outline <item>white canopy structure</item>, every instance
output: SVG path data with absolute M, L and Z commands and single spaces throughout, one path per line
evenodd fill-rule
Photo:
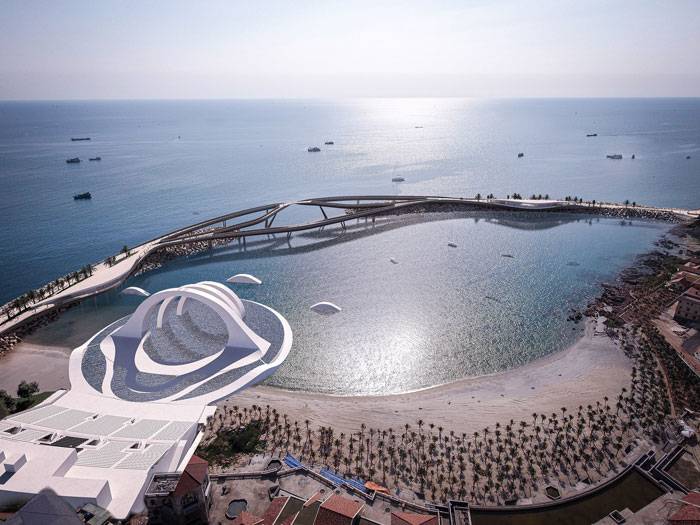
M 330 302 L 318 302 L 311 306 L 310 309 L 315 312 L 324 315 L 332 315 L 337 313 L 343 310 L 338 306 Z
M 252 284 L 259 285 L 263 282 L 258 278 L 250 274 L 237 274 L 227 279 L 227 282 L 237 284 Z
M 121 294 L 126 295 L 133 295 L 137 296 L 146 297 L 150 296 L 150 293 L 143 289 L 144 288 L 134 287 L 128 287 L 121 291 Z

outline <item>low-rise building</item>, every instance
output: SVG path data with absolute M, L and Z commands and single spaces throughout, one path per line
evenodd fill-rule
M 675 319 L 683 321 L 700 321 L 700 287 L 694 286 L 685 291 L 679 298 L 674 317 Z
M 682 271 L 696 275 L 700 275 L 700 264 L 695 263 L 690 261 L 689 261 L 685 263 L 679 268 L 679 271 Z
M 346 498 L 339 495 L 334 494 L 321 504 L 315 520 L 315 525 L 355 525 L 359 515 L 364 505 L 362 502 Z
M 50 489 L 44 489 L 33 497 L 15 513 L 4 522 L 8 525 L 84 525 L 104 525 L 111 521 L 111 516 L 106 510 L 91 504 L 87 504 L 76 511 L 70 503 Z
M 149 518 L 149 525 L 196 525 L 208 523 L 208 512 L 210 505 L 210 482 L 208 472 L 208 463 L 194 454 L 182 473 L 163 473 L 154 475 L 144 496 Z
M 700 521 L 700 493 L 691 493 L 683 498 L 684 505 L 668 519 L 669 525 L 697 525 Z
M 423 514 L 403 512 L 391 512 L 391 525 L 438 525 L 438 518 L 437 514 L 431 515 L 427 514 Z
M 675 286 L 684 291 L 693 286 L 700 283 L 700 275 L 697 275 L 683 271 L 680 271 L 675 274 L 671 280 L 671 284 L 675 285 Z

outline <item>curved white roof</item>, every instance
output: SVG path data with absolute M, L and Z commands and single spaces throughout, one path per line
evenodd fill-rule
M 310 309 L 315 312 L 324 315 L 331 315 L 339 312 L 343 309 L 333 303 L 323 301 L 325 302 L 319 302 L 311 306 Z
M 258 278 L 250 274 L 237 274 L 227 279 L 227 282 L 231 283 L 240 284 L 252 284 L 259 285 L 263 282 Z
M 144 297 L 147 297 L 151 294 L 142 288 L 136 287 L 128 287 L 121 291 L 121 294 L 126 295 L 132 295 Z

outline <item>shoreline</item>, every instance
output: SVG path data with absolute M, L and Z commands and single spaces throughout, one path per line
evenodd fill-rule
M 510 420 L 530 420 L 532 412 L 559 412 L 562 406 L 572 407 L 593 404 L 605 397 L 616 398 L 622 387 L 629 387 L 632 363 L 624 354 L 615 341 L 606 335 L 595 335 L 593 320 L 587 318 L 584 336 L 566 349 L 558 351 L 516 368 L 482 376 L 468 377 L 451 382 L 402 393 L 382 395 L 341 395 L 289 390 L 274 386 L 256 385 L 217 404 L 221 407 L 245 407 L 269 405 L 299 422 L 308 420 L 312 426 L 332 426 L 337 432 L 356 433 L 362 424 L 368 427 L 387 428 L 400 428 L 408 422 L 415 423 L 419 418 L 456 432 L 469 432 L 478 431 L 497 422 L 505 423 Z
M 618 378 L 620 370 L 629 374 L 632 366 L 614 341 L 606 335 L 595 335 L 594 320 L 586 317 L 584 334 L 576 341 L 563 350 L 558 350 L 518 367 L 489 374 L 467 377 L 444 383 L 398 393 L 384 394 L 338 394 L 286 389 L 280 386 L 256 385 L 225 400 L 219 401 L 217 405 L 237 404 L 241 406 L 264 403 L 283 409 L 289 414 L 295 412 L 293 405 L 300 402 L 330 404 L 344 410 L 347 405 L 388 404 L 395 415 L 405 421 L 407 413 L 393 405 L 422 402 L 425 406 L 415 407 L 416 418 L 435 412 L 442 417 L 439 406 L 455 408 L 471 401 L 483 410 L 498 400 L 497 406 L 503 401 L 532 401 L 532 411 L 542 409 L 542 393 L 551 395 L 566 390 L 578 396 L 590 393 L 590 401 L 600 400 L 601 386 L 615 396 L 623 384 L 611 385 L 611 379 Z M 38 381 L 42 391 L 69 387 L 67 365 L 72 349 L 66 347 L 20 342 L 14 350 L 3 358 L 3 365 L 0 369 L 0 389 L 13 391 L 20 380 Z M 548 372 L 555 375 L 548 388 L 542 378 Z M 577 381 L 581 387 L 574 392 L 567 381 Z M 603 365 L 603 374 L 597 376 L 593 373 Z M 530 417 L 523 408 L 521 417 Z M 58 372 L 63 368 L 67 369 L 65 373 Z M 557 411 L 561 405 L 553 406 Z

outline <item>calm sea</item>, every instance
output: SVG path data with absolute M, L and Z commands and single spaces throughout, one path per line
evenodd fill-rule
M 276 101 L 0 103 L 0 243 L 0 302 L 121 249 L 180 226 L 246 206 L 315 196 L 364 193 L 465 195 L 520 192 L 614 200 L 628 199 L 661 206 L 700 207 L 700 99 L 628 100 L 459 100 L 441 99 L 369 100 L 339 101 Z M 263 287 L 239 290 L 242 296 L 269 304 L 288 317 L 296 334 L 291 358 L 270 381 L 281 386 L 339 393 L 368 393 L 402 391 L 520 365 L 570 344 L 579 333 L 566 319 L 570 308 L 581 308 L 598 293 L 600 283 L 613 277 L 667 230 L 667 226 L 640 221 L 587 220 L 577 217 L 465 214 L 438 216 L 424 222 L 408 218 L 342 233 L 334 230 L 293 237 L 290 246 L 280 239 L 249 244 L 246 253 L 234 248 L 175 262 L 127 283 L 154 290 L 204 279 L 223 280 L 234 273 L 251 272 L 265 280 Z M 62 320 L 32 336 L 38 342 L 76 346 L 108 320 L 132 311 L 136 300 L 110 293 L 69 312 Z M 327 318 L 310 314 L 308 305 L 330 299 L 343 307 L 343 313 Z M 91 191 L 92 201 L 73 201 L 73 193 Z M 605 159 L 611 152 L 625 155 L 620 162 Z M 311 144 L 321 146 L 321 153 L 306 153 Z M 67 165 L 65 159 L 77 156 L 84 162 Z M 92 137 L 88 142 L 71 142 L 70 137 Z M 402 185 L 390 182 L 397 175 L 407 179 Z
M 180 226 L 249 205 L 323 195 L 365 193 L 400 193 L 472 196 L 478 192 L 566 195 L 573 194 L 595 199 L 630 200 L 663 206 L 700 207 L 700 99 L 622 100 L 530 100 L 370 99 L 341 101 L 237 101 L 0 103 L 0 236 L 1 302 L 87 263 Z M 93 201 L 73 201 L 73 193 L 91 191 Z M 623 153 L 623 161 L 606 160 L 608 153 Z M 306 152 L 309 145 L 319 145 L 323 150 L 315 155 Z M 90 142 L 71 142 L 70 137 L 92 137 Z M 84 162 L 67 165 L 65 159 L 78 156 Z M 392 184 L 392 176 L 404 176 L 404 184 Z M 336 145 L 324 147 L 325 140 L 333 140 Z M 87 161 L 99 155 L 101 162 Z

